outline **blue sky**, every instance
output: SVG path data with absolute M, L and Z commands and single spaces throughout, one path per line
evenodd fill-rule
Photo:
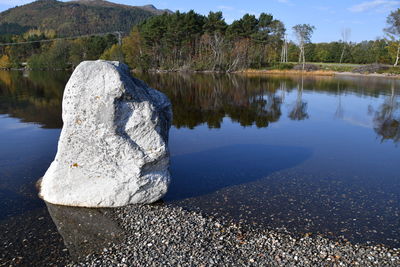
M 257 15 L 264 12 L 273 14 L 275 18 L 282 20 L 285 24 L 288 31 L 289 38 L 293 39 L 291 28 L 293 25 L 301 23 L 308 23 L 317 27 L 312 39 L 313 42 L 321 42 L 337 40 L 341 38 L 341 32 L 343 28 L 351 28 L 351 41 L 371 40 L 384 35 L 382 30 L 386 24 L 386 18 L 390 11 L 400 8 L 400 0 L 287 0 L 203 0 L 197 1 L 177 0 L 173 1 L 167 0 L 109 0 L 113 2 L 134 5 L 141 5 L 152 4 L 161 9 L 167 8 L 173 10 L 187 11 L 193 8 L 197 13 L 206 14 L 210 11 L 223 11 L 225 19 L 229 24 L 234 20 L 242 17 L 244 13 L 249 13 Z M 16 5 L 20 5 L 31 2 L 33 0 L 0 0 L 0 12 Z

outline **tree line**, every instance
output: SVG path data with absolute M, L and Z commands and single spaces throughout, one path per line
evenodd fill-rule
M 73 40 L 58 41 L 47 43 L 36 43 L 11 46 L 0 46 L 0 68 L 7 68 L 18 67 L 23 62 L 27 62 L 29 68 L 36 69 L 58 69 L 73 68 L 83 60 L 103 59 L 124 61 L 132 68 L 142 70 L 186 70 L 233 71 L 250 68 L 282 68 L 286 65 L 281 62 L 314 62 L 368 64 L 373 63 L 393 64 L 398 61 L 400 48 L 398 39 L 400 38 L 400 8 L 390 14 L 387 20 L 389 26 L 384 30 L 389 38 L 384 38 L 356 43 L 347 41 L 348 34 L 342 34 L 342 40 L 326 43 L 311 43 L 311 36 L 316 27 L 306 24 L 295 25 L 292 30 L 295 34 L 296 41 L 287 42 L 285 36 L 289 32 L 281 21 L 274 18 L 271 14 L 261 13 L 258 17 L 248 14 L 230 24 L 225 23 L 222 12 L 211 12 L 206 16 L 191 11 L 184 13 L 178 12 L 151 17 L 132 29 L 130 33 L 123 38 L 120 45 L 115 35 L 86 37 Z M 0 43 L 29 41 L 51 39 L 57 36 L 55 31 L 28 30 L 24 35 L 0 35 Z
M 123 41 L 122 47 L 114 46 L 106 52 L 105 57 L 110 59 L 117 58 L 122 55 L 127 63 L 132 67 L 145 70 L 150 69 L 181 70 L 189 69 L 195 70 L 230 71 L 249 67 L 260 68 L 274 62 L 279 54 L 285 28 L 281 21 L 274 19 L 272 15 L 263 13 L 258 17 L 248 14 L 228 25 L 225 21 L 221 12 L 210 12 L 207 17 L 191 11 L 185 13 L 179 12 L 153 17 L 136 27 L 132 31 Z
M 28 68 L 33 69 L 46 69 L 61 70 L 75 68 L 81 62 L 85 60 L 96 60 L 100 58 L 106 50 L 114 44 L 118 43 L 117 36 L 110 34 L 102 36 L 94 36 L 79 38 L 72 40 L 60 40 L 52 42 L 36 43 L 29 43 L 17 45 L 0 46 L 0 68 L 21 68 L 25 62 Z M 54 31 L 29 30 L 26 34 L 0 39 L 0 42 L 15 43 L 39 41 L 40 40 L 50 40 L 58 37 Z

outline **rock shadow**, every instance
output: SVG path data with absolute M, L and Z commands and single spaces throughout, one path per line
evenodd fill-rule
M 101 253 L 103 249 L 107 247 L 112 243 L 119 243 L 123 240 L 124 233 L 112 216 L 112 209 L 100 208 L 95 209 L 63 206 L 56 205 L 46 202 L 49 213 L 61 236 L 63 237 L 64 243 L 68 250 L 73 261 L 77 261 L 84 258 L 88 255 Z
M 172 201 L 204 195 L 214 192 L 226 187 L 247 183 L 263 178 L 276 171 L 291 168 L 303 162 L 312 155 L 312 149 L 301 147 L 277 146 L 254 144 L 238 144 L 195 153 L 176 156 L 172 157 L 171 162 L 171 166 L 172 180 L 169 191 L 164 199 L 167 201 Z

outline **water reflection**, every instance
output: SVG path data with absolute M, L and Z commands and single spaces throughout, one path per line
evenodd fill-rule
M 348 95 L 353 95 L 364 97 L 380 98 L 389 94 L 394 97 L 399 95 L 395 88 L 400 86 L 400 82 L 396 80 L 390 80 L 371 78 L 342 77 L 338 78 L 326 77 L 270 77 L 229 75 L 149 74 L 136 74 L 153 87 L 161 90 L 167 94 L 173 103 L 174 119 L 173 125 L 178 128 L 186 127 L 191 129 L 203 124 L 207 124 L 209 128 L 220 128 L 224 118 L 229 117 L 233 122 L 237 122 L 242 126 L 246 127 L 255 125 L 260 128 L 268 127 L 271 123 L 275 123 L 282 119 L 282 108 L 285 103 L 291 107 L 287 116 L 292 120 L 304 120 L 309 119 L 310 115 L 308 111 L 309 104 L 303 97 L 304 93 L 316 93 L 329 94 L 337 97 L 337 107 L 333 114 L 336 119 L 344 119 L 344 112 L 343 99 Z M 296 91 L 296 97 L 294 101 L 289 103 L 285 95 Z M 384 138 L 389 138 L 396 142 L 400 140 L 385 134 L 385 131 L 375 131 Z M 395 130 L 397 119 L 384 127 Z M 391 102 L 392 114 L 400 108 Z M 383 120 L 375 118 L 374 122 Z M 368 117 L 368 112 L 364 115 Z
M 386 140 L 391 139 L 396 143 L 400 141 L 400 103 L 398 100 L 398 96 L 395 95 L 395 83 L 396 82 L 392 81 L 391 86 L 391 91 L 390 95 L 385 98 L 384 102 L 375 113 L 373 121 L 374 121 L 374 129 L 378 135 L 382 136 L 382 141 Z
M 267 127 L 269 123 L 278 121 L 281 115 L 281 107 L 282 101 L 281 97 L 276 95 L 279 82 L 264 82 L 255 87 L 255 84 L 246 82 L 247 80 L 235 75 L 175 75 L 169 76 L 146 74 L 142 74 L 140 78 L 145 79 L 150 85 L 163 91 L 169 96 L 173 103 L 174 119 L 174 125 L 178 128 L 184 127 L 193 128 L 201 124 L 206 123 L 211 128 L 220 128 L 223 118 L 227 116 L 236 122 L 243 126 L 257 125 L 259 127 Z
M 288 115 L 290 119 L 295 120 L 304 120 L 309 118 L 309 116 L 307 112 L 307 102 L 303 101 L 302 97 L 304 88 L 304 78 L 302 75 L 301 79 L 301 83 L 297 87 L 297 94 L 296 101 Z
M 68 250 L 73 260 L 79 260 L 92 253 L 101 253 L 104 247 L 108 247 L 112 243 L 118 243 L 122 241 L 123 235 L 123 230 L 119 228 L 115 220 L 111 218 L 112 210 L 110 209 L 97 209 L 81 208 L 62 206 L 46 203 L 50 215 L 57 228 L 58 231 L 64 239 L 64 243 Z
M 342 103 L 342 97 L 341 92 L 342 90 L 341 85 L 338 81 L 337 86 L 338 104 L 335 113 L 335 118 L 339 119 L 343 119 L 344 115 L 344 109 Z
M 292 120 L 307 120 L 310 115 L 308 111 L 309 104 L 303 97 L 304 93 L 316 92 L 337 95 L 338 103 L 334 116 L 339 119 L 343 119 L 344 109 L 342 102 L 342 98 L 349 94 L 379 98 L 383 95 L 387 95 L 386 99 L 374 116 L 375 131 L 384 140 L 389 139 L 399 142 L 399 112 L 398 93 L 396 89 L 400 84 L 397 80 L 345 77 L 338 78 L 326 77 L 273 77 L 206 74 L 155 74 L 144 73 L 135 75 L 144 80 L 153 87 L 159 89 L 168 95 L 173 104 L 174 118 L 173 125 L 177 128 L 188 128 L 193 129 L 197 126 L 207 124 L 209 128 L 220 128 L 223 119 L 227 117 L 245 127 L 254 126 L 264 128 L 282 119 L 282 108 L 285 103 L 291 107 L 287 115 Z M 63 90 L 70 74 L 63 72 L 28 72 L 30 73 L 0 71 L 0 114 L 6 114 L 12 117 L 20 118 L 24 122 L 31 122 L 38 123 L 44 128 L 62 128 L 61 111 L 61 105 Z M 284 95 L 296 92 L 296 99 L 288 103 Z
M 0 71 L 0 114 L 7 114 L 12 117 L 20 118 L 22 122 L 30 122 L 39 123 L 44 128 L 62 128 L 61 111 L 61 106 L 63 91 L 69 77 L 69 73 L 63 72 L 33 72 L 25 73 L 17 71 Z

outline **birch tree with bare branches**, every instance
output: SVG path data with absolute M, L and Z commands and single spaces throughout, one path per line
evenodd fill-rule
M 287 63 L 288 61 L 288 45 L 287 36 L 285 35 L 283 42 L 282 50 L 281 55 L 281 63 Z
M 349 40 L 351 33 L 351 29 L 349 28 L 344 28 L 341 33 L 343 45 L 343 47 L 340 59 L 340 63 L 344 62 L 343 61 L 344 56 L 347 44 Z
M 396 59 L 394 65 L 395 66 L 397 66 L 399 62 L 400 56 L 400 8 L 395 11 L 391 12 L 387 18 L 387 21 L 388 27 L 384 29 L 385 32 L 392 40 L 397 42 L 397 48 Z
M 315 29 L 315 27 L 311 25 L 307 24 L 299 24 L 292 27 L 299 45 L 300 50 L 299 59 L 299 63 L 303 63 L 303 69 L 304 71 L 305 63 L 305 44 L 310 42 L 311 41 L 311 37 Z

